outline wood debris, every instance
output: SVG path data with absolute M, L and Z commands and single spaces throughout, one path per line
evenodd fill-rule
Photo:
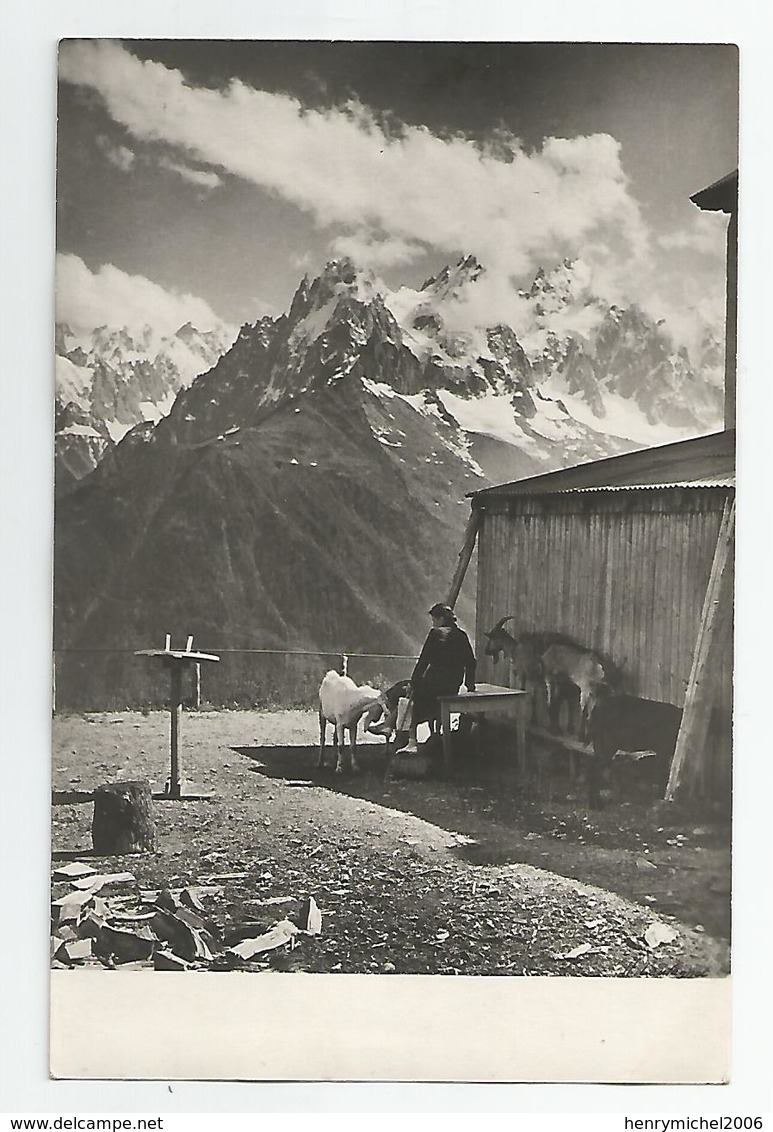
M 186 971 L 191 969 L 230 968 L 270 952 L 295 949 L 301 937 L 319 936 L 322 931 L 322 914 L 313 896 L 298 899 L 291 896 L 268 897 L 254 903 L 257 908 L 296 903 L 293 919 L 261 920 L 230 926 L 215 923 L 205 900 L 222 895 L 222 886 L 203 885 L 153 890 L 139 887 L 132 873 L 103 874 L 68 868 L 63 877 L 58 869 L 54 875 L 55 884 L 67 883 L 72 887 L 52 900 L 52 961 L 59 967 L 85 964 L 150 966 L 157 971 Z M 135 885 L 132 895 L 100 896 L 108 885 Z M 248 872 L 221 875 L 218 879 L 245 879 Z M 265 872 L 253 879 L 271 879 L 272 874 Z
M 132 873 L 126 872 L 111 874 L 100 874 L 96 873 L 71 879 L 74 886 L 79 889 L 93 892 L 108 885 L 131 882 L 135 881 L 135 877 Z
M 260 954 L 282 946 L 288 943 L 299 931 L 298 927 L 289 920 L 282 920 L 267 932 L 253 938 L 244 940 L 240 943 L 228 949 L 229 954 L 243 960 L 249 960 Z
M 53 880 L 70 880 L 96 874 L 97 870 L 93 867 L 77 860 L 66 865 L 59 866 L 53 871 Z
M 644 934 L 644 938 L 649 948 L 653 950 L 663 944 L 667 944 L 676 940 L 680 933 L 674 928 L 659 921 L 656 921 L 649 925 Z

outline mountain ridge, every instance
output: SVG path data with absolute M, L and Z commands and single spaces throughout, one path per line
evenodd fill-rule
M 229 348 L 240 353 L 233 379 L 243 381 L 271 355 L 272 378 L 261 395 L 265 403 L 301 393 L 328 371 L 328 361 L 347 350 L 364 376 L 388 375 L 388 382 L 402 394 L 412 395 L 428 389 L 462 397 L 514 397 L 513 405 L 499 404 L 506 419 L 514 409 L 517 422 L 533 420 L 550 400 L 577 429 L 575 452 L 579 458 L 595 458 L 609 435 L 612 448 L 664 442 L 711 430 L 721 422 L 722 344 L 708 328 L 700 347 L 697 373 L 685 348 L 675 348 L 661 326 L 635 307 L 606 306 L 573 277 L 573 264 L 567 259 L 550 273 L 540 269 L 523 297 L 530 302 L 534 325 L 522 342 L 513 328 L 502 322 L 460 330 L 453 325 L 461 304 L 485 275 L 485 269 L 473 256 L 464 256 L 425 281 L 420 290 L 390 292 L 347 258 L 330 262 L 319 277 L 302 279 L 285 314 L 243 325 Z M 133 337 L 125 331 L 99 327 L 85 344 L 66 327 L 57 327 L 57 398 L 58 416 L 57 451 L 62 463 L 80 464 L 76 479 L 92 469 L 107 449 L 142 420 L 158 422 L 172 411 L 176 396 L 216 366 L 229 352 L 215 332 L 200 333 L 189 323 L 151 349 L 151 331 Z M 529 454 L 535 430 L 501 429 L 495 434 Z M 574 322 L 593 313 L 585 332 L 559 325 L 574 302 Z M 458 423 L 473 434 L 479 432 L 474 412 Z M 582 427 L 594 434 L 583 452 Z M 79 459 L 72 449 L 87 450 Z
M 428 607 L 447 593 L 469 514 L 468 493 L 481 487 L 631 450 L 631 440 L 606 434 L 573 416 L 563 398 L 549 392 L 512 328 L 499 324 L 470 339 L 447 327 L 442 305 L 433 307 L 429 291 L 474 286 L 483 269 L 467 260 L 425 290 L 420 303 L 403 294 L 403 312 L 412 309 L 419 327 L 397 318 L 376 285 L 349 261 L 338 261 L 315 280 L 302 280 L 286 314 L 242 327 L 229 349 L 176 394 L 167 413 L 155 421 L 140 421 L 109 447 L 89 473 L 58 498 L 55 516 L 55 638 L 58 649 L 146 648 L 164 632 L 194 636 L 200 648 L 329 650 L 412 654 L 421 646 Z M 73 660 L 57 685 L 74 703 L 103 703 L 117 677 L 108 664 L 86 674 Z M 457 604 L 461 620 L 473 625 L 474 563 Z M 231 659 L 215 679 L 250 687 L 249 671 L 237 675 Z M 630 326 L 616 346 L 626 358 Z

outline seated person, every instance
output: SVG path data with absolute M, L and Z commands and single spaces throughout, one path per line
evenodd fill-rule
M 467 634 L 458 626 L 454 612 L 448 605 L 437 603 L 429 611 L 432 625 L 410 680 L 413 700 L 408 752 L 416 748 L 416 728 L 418 723 L 425 720 L 436 720 L 439 712 L 439 697 L 458 693 L 463 680 L 468 691 L 475 692 L 476 660 Z

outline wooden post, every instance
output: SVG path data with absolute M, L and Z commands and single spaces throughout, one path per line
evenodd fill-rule
M 735 209 L 730 216 L 727 232 L 727 274 L 726 297 L 724 412 L 724 428 L 727 430 L 736 428 L 737 315 L 738 269 L 738 213 Z
M 99 786 L 94 793 L 94 808 L 92 828 L 92 841 L 94 852 L 100 855 L 116 855 L 156 850 L 156 835 L 150 786 L 147 781 L 126 781 Z
M 443 771 L 447 772 L 451 763 L 452 746 L 451 733 L 451 714 L 450 707 L 447 701 L 441 700 L 440 705 L 440 710 L 442 749 L 442 761 Z
M 725 503 L 709 580 L 706 591 L 685 700 L 683 715 L 664 798 L 671 802 L 681 783 L 682 773 L 686 766 L 697 780 L 697 761 L 705 746 L 711 715 L 711 692 L 714 686 L 714 670 L 711 663 L 717 643 L 721 644 L 721 636 L 717 630 L 724 624 L 729 628 L 731 618 L 723 616 L 723 604 L 731 600 L 732 594 L 728 587 L 733 574 L 730 569 L 732 549 L 734 543 L 735 499 Z
M 193 706 L 196 710 L 200 710 L 201 706 L 201 663 L 197 661 L 194 665 L 193 675 L 194 681 L 194 687 Z
M 182 664 L 173 660 L 171 674 L 171 700 L 170 707 L 171 725 L 170 734 L 171 768 L 169 790 L 169 794 L 171 798 L 179 799 L 181 795 L 181 787 L 179 757 L 179 740 L 182 710 Z
M 521 781 L 525 781 L 527 772 L 528 753 L 527 748 L 527 725 L 531 704 L 528 697 L 524 697 L 522 701 L 517 704 L 516 711 L 516 757 Z
M 446 603 L 453 608 L 459 595 L 474 549 L 478 532 L 482 519 L 481 509 L 473 508 L 467 524 L 464 543 L 459 554 L 459 560 L 449 589 Z

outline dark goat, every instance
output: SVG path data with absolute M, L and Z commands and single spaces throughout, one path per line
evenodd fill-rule
M 673 704 L 626 695 L 608 694 L 599 699 L 591 715 L 588 728 L 594 751 L 590 764 L 588 777 L 589 805 L 596 808 L 600 805 L 601 786 L 608 778 L 612 762 L 618 750 L 628 752 L 653 751 L 657 760 L 655 767 L 657 785 L 661 798 L 665 792 L 682 717 L 682 710 Z
M 399 704 L 400 699 L 411 696 L 411 685 L 409 680 L 402 680 L 393 685 L 383 693 L 384 715 L 382 720 L 371 724 L 366 728 L 370 733 L 385 736 L 389 742 L 396 728 Z M 426 722 L 431 724 L 435 721 L 436 715 L 414 719 L 415 724 Z
M 384 736 L 386 740 L 386 763 L 384 773 L 384 782 L 388 782 L 391 776 L 392 763 L 397 752 L 409 742 L 409 729 L 402 720 L 401 730 L 397 729 L 400 701 L 411 697 L 411 684 L 409 680 L 403 680 L 393 685 L 383 694 L 384 716 L 382 720 L 373 722 L 366 727 L 370 733 Z M 436 729 L 439 725 L 436 711 L 431 714 L 420 714 L 417 719 L 414 714 L 413 724 L 430 723 L 431 739 L 435 740 L 439 739 Z M 411 712 L 415 713 L 415 706 L 411 705 Z
M 537 681 L 541 677 L 540 657 L 549 644 L 558 639 L 556 634 L 536 633 L 523 633 L 515 637 L 503 628 L 506 622 L 514 619 L 512 615 L 503 618 L 486 634 L 487 640 L 485 654 L 493 659 L 495 665 L 502 654 L 508 658 L 513 676 L 513 685 L 517 688 L 524 689 L 528 683 Z

